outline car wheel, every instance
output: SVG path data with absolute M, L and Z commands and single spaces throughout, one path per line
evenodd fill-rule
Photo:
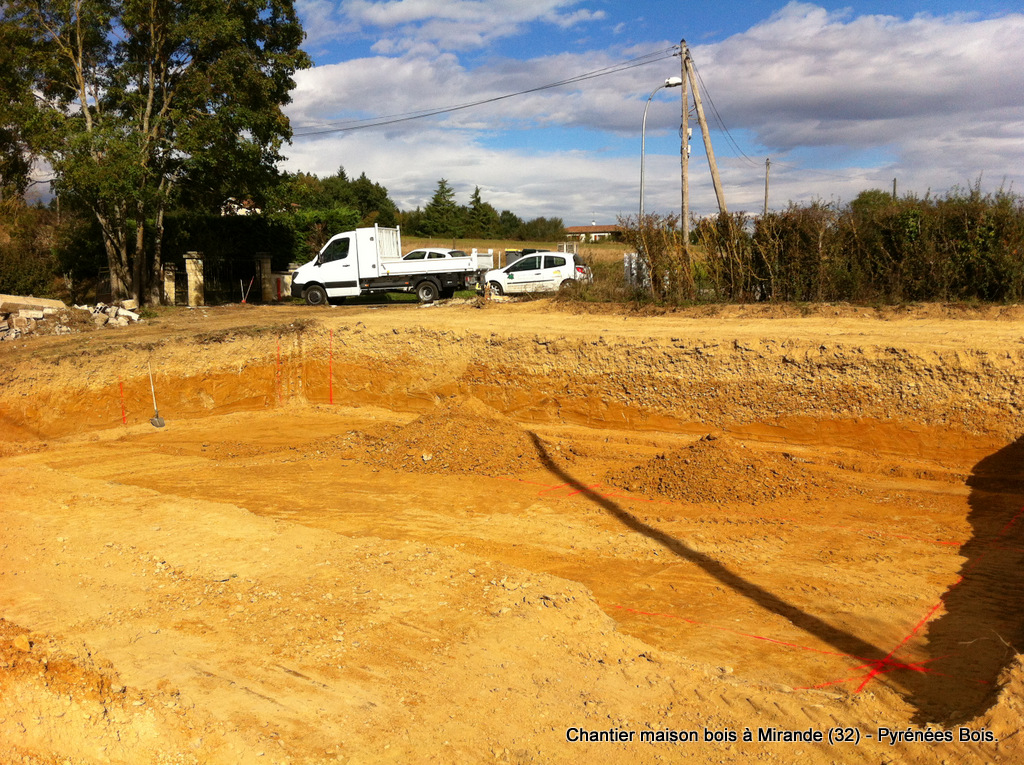
M 306 289 L 305 298 L 307 303 L 312 306 L 318 306 L 327 304 L 328 300 L 328 296 L 325 289 L 319 285 L 314 285 Z
M 559 286 L 558 293 L 565 294 L 573 294 L 579 291 L 580 287 L 579 282 L 574 279 L 565 279 Z
M 502 287 L 499 283 L 495 281 L 491 281 L 489 284 L 490 289 L 492 294 L 498 296 L 505 295 Z
M 416 291 L 417 296 L 420 302 L 425 303 L 431 303 L 437 300 L 439 293 L 438 286 L 433 282 L 428 280 L 422 282 L 417 286 Z

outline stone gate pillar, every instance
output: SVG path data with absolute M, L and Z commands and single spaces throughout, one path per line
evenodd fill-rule
M 205 305 L 205 295 L 202 253 L 192 251 L 184 253 L 188 285 L 188 303 L 189 307 Z

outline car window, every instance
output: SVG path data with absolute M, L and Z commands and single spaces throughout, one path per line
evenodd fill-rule
M 445 259 L 445 253 L 430 252 L 428 255 L 428 259 Z
M 566 265 L 566 261 L 565 257 L 557 256 L 544 256 L 544 268 L 550 268 L 563 267 Z
M 538 256 L 531 256 L 529 257 L 525 257 L 515 263 L 506 270 L 509 272 L 514 272 L 530 270 L 539 270 L 541 266 L 541 258 Z
M 426 256 L 426 251 L 414 251 L 405 256 L 404 260 L 423 260 Z
M 449 257 L 455 258 L 460 257 L 468 257 L 468 254 L 466 252 L 458 250 L 450 250 L 449 253 Z
M 350 238 L 342 238 L 330 242 L 320 255 L 320 262 L 325 263 L 346 258 L 348 254 L 350 245 Z

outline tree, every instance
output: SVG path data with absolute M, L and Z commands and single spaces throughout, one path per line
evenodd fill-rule
M 377 223 L 383 226 L 394 226 L 397 219 L 397 208 L 388 195 L 387 189 L 380 184 L 372 182 L 364 172 L 354 181 L 350 183 L 349 189 L 355 206 L 359 211 L 362 217 L 362 225 L 370 225 Z
M 423 211 L 420 226 L 421 232 L 425 235 L 431 237 L 448 237 L 457 238 L 462 236 L 464 229 L 464 222 L 461 208 L 456 204 L 454 189 L 448 184 L 447 180 L 442 178 L 438 183 L 437 188 L 431 200 L 425 207 Z
M 30 87 L 29 71 L 18 52 L 28 42 L 24 32 L 3 23 L 4 11 L 0 7 L 0 200 L 22 196 L 29 184 L 32 156 L 25 140 L 25 124 L 32 110 L 33 99 Z
M 490 239 L 498 236 L 500 231 L 500 221 L 498 213 L 492 205 L 482 201 L 480 189 L 477 185 L 472 195 L 467 213 L 467 237 Z
M 231 188 L 235 195 L 251 193 L 274 176 L 281 143 L 290 137 L 290 126 L 280 107 L 288 101 L 294 72 L 309 65 L 309 58 L 298 48 L 304 35 L 290 0 L 10 0 L 0 7 L 0 27 L 8 28 L 2 41 L 16 45 L 15 56 L 27 68 L 23 92 L 35 94 L 31 112 L 24 121 L 28 145 L 51 163 L 56 194 L 73 196 L 87 206 L 100 224 L 115 296 L 134 294 L 141 302 L 157 300 L 164 214 L 176 194 L 212 201 Z M 146 238 L 148 220 L 154 236 Z
M 513 239 L 518 237 L 524 222 L 521 218 L 511 211 L 507 210 L 503 210 L 500 214 L 499 219 L 499 233 L 502 239 Z

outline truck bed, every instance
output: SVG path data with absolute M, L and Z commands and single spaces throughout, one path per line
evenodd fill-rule
M 467 273 L 493 269 L 493 257 L 486 255 L 470 255 L 463 257 L 409 261 L 389 259 L 380 261 L 381 275 L 406 275 L 428 273 Z

